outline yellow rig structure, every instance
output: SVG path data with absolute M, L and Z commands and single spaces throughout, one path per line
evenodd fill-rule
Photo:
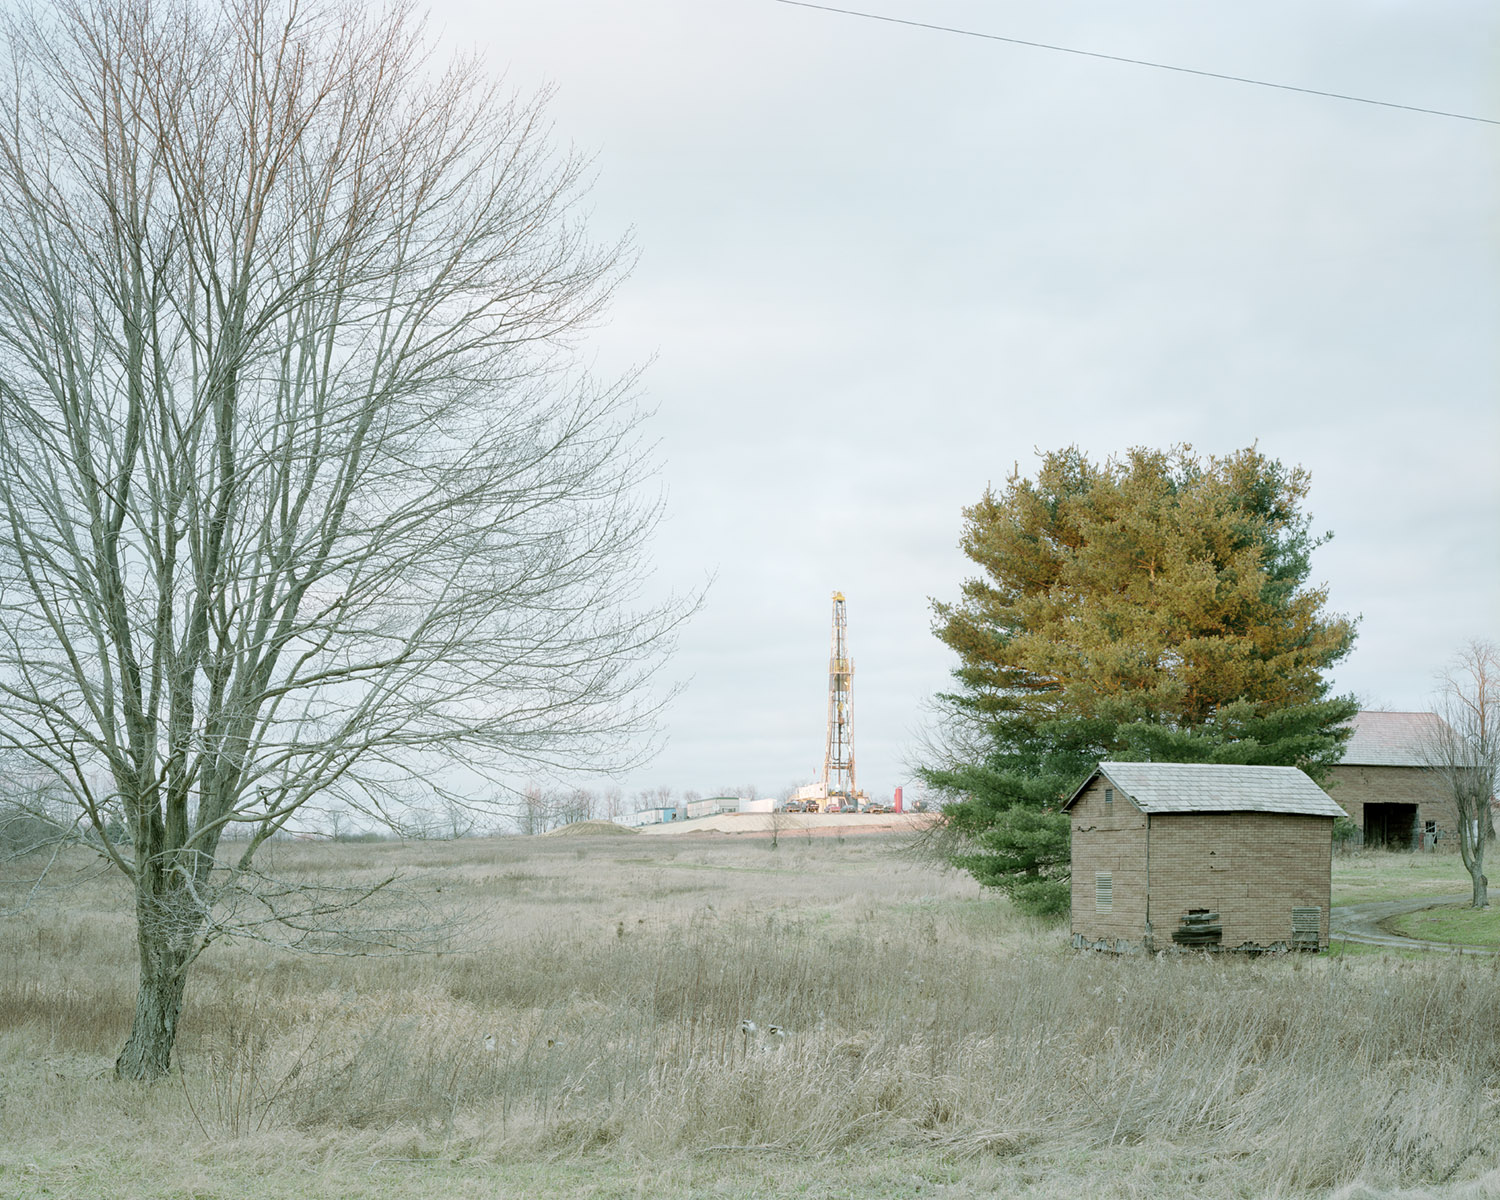
M 842 592 L 832 594 L 832 624 L 828 676 L 828 695 L 825 752 L 820 781 L 797 790 L 792 797 L 793 811 L 857 812 L 867 798 L 857 787 L 852 711 L 852 685 L 855 665 L 848 652 L 846 600 Z

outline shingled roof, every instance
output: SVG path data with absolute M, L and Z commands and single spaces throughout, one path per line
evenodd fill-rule
M 1403 712 L 1359 711 L 1351 720 L 1353 732 L 1345 747 L 1340 765 L 1421 767 L 1425 765 L 1421 752 L 1422 745 L 1438 728 L 1441 719 L 1431 712 Z
M 1067 810 L 1097 776 L 1102 775 L 1145 813 L 1228 812 L 1266 812 L 1341 817 L 1347 814 L 1303 772 L 1295 767 L 1138 762 L 1102 762 L 1063 807 Z

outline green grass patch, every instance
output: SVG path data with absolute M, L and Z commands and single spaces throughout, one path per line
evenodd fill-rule
M 1404 935 L 1424 940 L 1494 948 L 1500 948 L 1500 907 L 1492 906 L 1482 910 L 1459 907 L 1447 907 L 1425 910 L 1398 917 L 1389 922 L 1390 927 Z
M 1459 857 L 1454 854 L 1366 851 L 1334 856 L 1332 868 L 1332 902 L 1335 906 L 1445 894 L 1461 895 L 1470 891 L 1471 883 Z
M 1381 956 L 1391 956 L 1420 959 L 1428 957 L 1435 952 L 1422 949 L 1406 949 L 1389 946 L 1383 946 L 1345 940 L 1335 936 L 1330 942 L 1325 955 L 1330 958 L 1339 958 Z

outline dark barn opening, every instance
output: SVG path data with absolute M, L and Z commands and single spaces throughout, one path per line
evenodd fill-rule
M 1381 848 L 1391 850 L 1411 850 L 1415 847 L 1417 824 L 1417 805 L 1402 803 L 1366 803 L 1364 807 L 1364 845 L 1368 848 Z

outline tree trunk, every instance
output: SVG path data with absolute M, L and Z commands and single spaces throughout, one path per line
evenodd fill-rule
M 1474 909 L 1482 909 L 1487 907 L 1487 877 L 1483 872 L 1481 863 L 1477 861 L 1470 868 L 1473 890 L 1473 896 L 1472 905 Z
M 115 1064 L 115 1075 L 118 1079 L 151 1082 L 167 1075 L 175 1042 L 186 981 L 201 918 L 185 893 L 165 886 L 157 879 L 138 881 L 136 903 L 139 980 L 136 1007 L 130 1034 Z
M 178 955 L 155 955 L 156 961 L 149 969 L 144 955 L 134 1018 L 130 1035 L 115 1064 L 115 1075 L 118 1079 L 150 1082 L 164 1077 L 168 1072 L 181 1009 L 186 980 L 185 964 L 174 961 Z

